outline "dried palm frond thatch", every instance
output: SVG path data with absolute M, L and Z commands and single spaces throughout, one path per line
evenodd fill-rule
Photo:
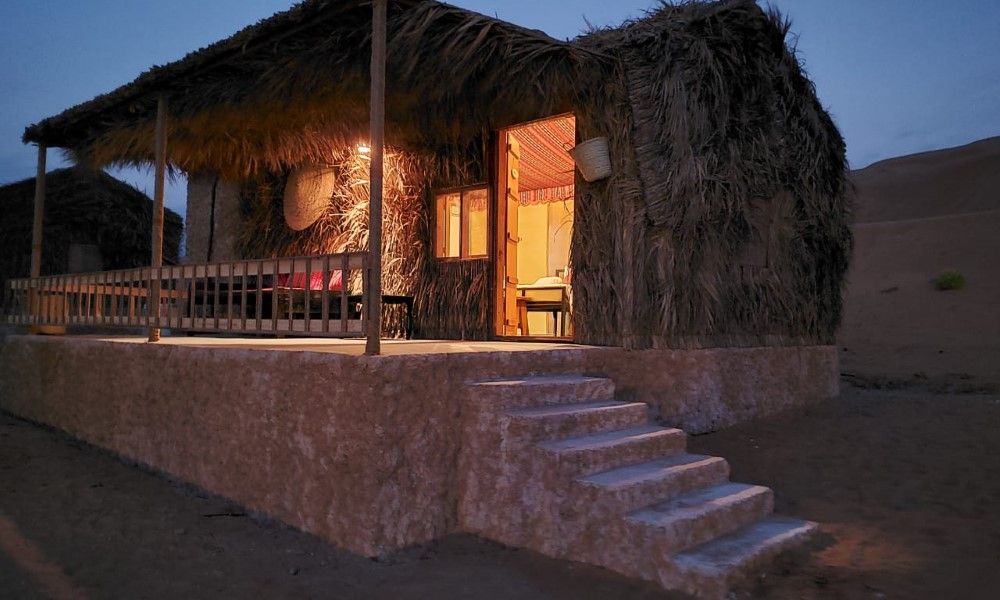
M 787 43 L 788 23 L 775 12 L 765 12 L 750 0 L 731 0 L 723 2 L 668 5 L 620 28 L 592 32 L 578 43 L 618 57 L 620 66 L 613 77 L 588 81 L 587 88 L 601 90 L 587 97 L 578 111 L 579 130 L 609 136 L 617 164 L 615 178 L 603 185 L 581 185 L 573 258 L 579 276 L 573 280 L 579 310 L 578 328 L 586 339 L 635 347 L 809 343 L 831 343 L 841 315 L 841 288 L 852 248 L 850 228 L 851 200 L 846 179 L 845 144 Z M 764 263 L 750 265 L 745 258 L 747 245 L 766 244 Z
M 267 257 L 364 251 L 368 246 L 369 179 L 369 158 L 352 146 L 346 146 L 330 152 L 322 166 L 332 170 L 334 182 L 332 195 L 326 199 L 326 210 L 315 223 L 301 231 L 294 231 L 286 225 L 282 210 L 283 189 L 288 174 L 264 174 L 245 181 L 241 196 L 246 215 L 238 242 L 238 251 L 245 257 Z M 396 295 L 414 295 L 424 255 L 419 233 L 423 229 L 425 182 L 433 179 L 434 159 L 398 150 L 390 150 L 385 154 L 382 238 L 382 293 Z M 403 332 L 399 314 L 386 319 L 386 331 L 397 333 Z M 350 284 L 353 293 L 361 293 L 360 272 Z
M 459 159 L 470 149 L 450 150 L 447 161 L 428 153 L 417 153 L 391 147 L 385 154 L 382 238 L 382 289 L 384 294 L 414 296 L 420 329 L 424 335 L 448 336 L 454 331 L 460 336 L 482 338 L 486 335 L 487 286 L 489 265 L 485 259 L 473 272 L 483 274 L 471 280 L 465 270 L 436 264 L 431 259 L 431 189 L 436 186 L 446 187 L 453 181 L 479 180 L 481 172 L 471 170 L 469 164 L 477 161 Z M 282 209 L 283 187 L 287 173 L 267 173 L 245 180 L 241 196 L 245 215 L 238 242 L 238 250 L 243 257 L 266 257 L 361 251 L 368 247 L 369 158 L 352 145 L 332 150 L 322 165 L 333 172 L 334 190 L 327 202 L 327 209 L 316 222 L 302 231 L 294 231 L 285 224 Z M 398 307 L 385 306 L 385 334 L 404 334 L 402 315 Z M 456 289 L 469 296 L 473 323 L 468 325 L 463 303 L 456 302 Z M 356 274 L 350 286 L 355 294 L 361 290 L 360 274 Z
M 23 140 L 65 148 L 76 161 L 96 165 L 149 163 L 157 95 L 166 95 L 169 108 L 169 153 L 172 166 L 188 172 L 220 170 L 222 175 L 234 178 L 290 168 L 309 161 L 322 162 L 333 150 L 367 136 L 371 2 L 309 0 L 177 62 L 150 70 L 131 84 L 27 128 Z M 390 0 L 386 122 L 387 144 L 403 147 L 466 143 L 488 125 L 494 127 L 566 110 L 574 62 L 585 53 L 570 44 L 515 25 L 441 3 L 415 0 Z M 94 113 L 100 113 L 100 127 L 91 126 Z

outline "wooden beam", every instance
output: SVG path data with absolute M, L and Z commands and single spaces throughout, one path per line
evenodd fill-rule
M 47 147 L 43 144 L 39 144 L 38 149 L 35 187 L 31 253 L 30 258 L 29 274 L 31 278 L 39 278 L 41 269 L 44 217 L 44 208 L 46 193 L 46 169 Z M 28 289 L 29 314 L 35 317 L 41 316 L 41 297 L 36 289 Z M 38 326 L 29 326 L 28 333 L 39 333 L 42 329 Z
M 44 208 L 46 193 L 46 170 L 47 148 L 44 144 L 38 144 L 38 150 L 37 165 L 35 185 L 34 206 L 30 268 L 30 277 L 35 278 L 40 276 L 42 257 L 43 227 L 44 221 Z
M 167 127 L 167 103 L 164 95 L 160 95 L 158 99 L 154 141 L 155 167 L 154 194 L 154 203 L 152 219 L 152 231 L 151 260 L 152 274 L 150 282 L 149 317 L 153 323 L 158 324 L 160 293 L 160 285 L 161 279 L 158 268 L 162 266 L 162 249 L 164 214 L 164 203 L 166 160 Z M 148 341 L 155 342 L 160 340 L 160 327 L 150 327 Z
M 370 275 L 368 279 L 367 326 L 366 354 L 375 355 L 380 353 L 381 307 L 381 278 L 382 246 L 381 241 L 383 186 L 386 51 L 387 23 L 387 0 L 374 0 L 372 4 L 373 9 L 372 30 L 370 111 L 370 139 L 371 155 L 370 172 L 369 239 Z

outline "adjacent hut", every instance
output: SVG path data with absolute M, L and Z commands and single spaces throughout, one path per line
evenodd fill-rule
M 748 0 L 663 5 L 640 19 L 566 41 L 435 1 L 389 1 L 386 118 L 387 163 L 383 291 L 416 297 L 417 334 L 431 338 L 486 339 L 527 334 L 532 308 L 556 306 L 544 332 L 564 334 L 579 342 L 635 348 L 766 345 L 831 344 L 841 317 L 841 290 L 852 246 L 844 143 L 787 42 L 788 22 Z M 157 100 L 169 105 L 167 160 L 189 176 L 189 255 L 203 261 L 232 256 L 249 258 L 366 249 L 368 184 L 365 174 L 371 29 L 370 2 L 310 0 L 171 64 L 154 68 L 126 86 L 27 128 L 23 141 L 64 148 L 81 164 L 92 166 L 152 163 Z M 299 230 L 288 226 L 282 210 L 290 177 L 300 181 L 306 171 L 329 177 L 315 223 Z M 606 138 L 611 176 L 588 182 L 567 161 L 574 143 Z M 564 290 L 562 305 L 528 296 L 542 288 Z M 540 120 L 561 118 L 524 133 Z
M 132 268 L 149 264 L 151 248 L 149 232 L 151 227 L 152 201 L 143 193 L 101 171 L 78 168 L 65 168 L 49 172 L 46 177 L 48 196 L 45 206 L 41 274 L 46 275 Z M 27 179 L 0 187 L 0 211 L 4 216 L 0 224 L 0 288 L 6 289 L 6 279 L 29 276 L 35 180 Z M 183 221 L 174 211 L 166 211 L 164 237 L 164 257 L 171 265 L 177 262 Z

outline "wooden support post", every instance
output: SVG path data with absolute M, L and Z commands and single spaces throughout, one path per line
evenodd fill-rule
M 37 168 L 35 184 L 34 207 L 30 269 L 30 277 L 35 278 L 39 277 L 41 268 L 44 214 L 44 208 L 46 193 L 46 170 L 47 148 L 44 144 L 38 144 Z
M 371 67 L 370 115 L 370 144 L 371 152 L 370 175 L 369 255 L 368 302 L 366 354 L 375 355 L 380 353 L 381 307 L 381 277 L 382 247 L 381 240 L 383 185 L 385 90 L 387 20 L 387 0 L 373 0 Z
M 167 109 L 166 97 L 162 95 L 158 98 L 155 128 L 154 147 L 155 163 L 154 198 L 152 222 L 151 272 L 150 282 L 149 313 L 148 317 L 151 324 L 149 331 L 148 342 L 156 342 L 160 340 L 160 330 L 158 323 L 161 279 L 163 227 L 164 219 L 164 203 L 167 135 L 166 131 Z
M 44 216 L 44 208 L 46 192 L 46 169 L 47 147 L 43 144 L 38 144 L 38 151 L 34 201 L 34 210 L 29 274 L 32 279 L 40 276 L 42 257 L 42 251 Z M 29 315 L 36 317 L 40 315 L 41 303 L 41 297 L 37 290 L 29 286 L 28 291 L 28 297 Z M 29 333 L 40 333 L 40 328 L 34 326 L 29 326 Z

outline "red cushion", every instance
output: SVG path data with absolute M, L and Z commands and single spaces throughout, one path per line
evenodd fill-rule
M 289 287 L 293 289 L 306 289 L 306 272 L 294 272 L 290 278 L 288 274 L 279 274 L 277 277 L 277 285 L 280 287 Z M 331 271 L 328 289 L 332 291 L 340 291 L 342 287 L 342 271 Z M 322 290 L 323 272 L 319 271 L 317 272 L 312 272 L 309 281 L 308 290 Z

